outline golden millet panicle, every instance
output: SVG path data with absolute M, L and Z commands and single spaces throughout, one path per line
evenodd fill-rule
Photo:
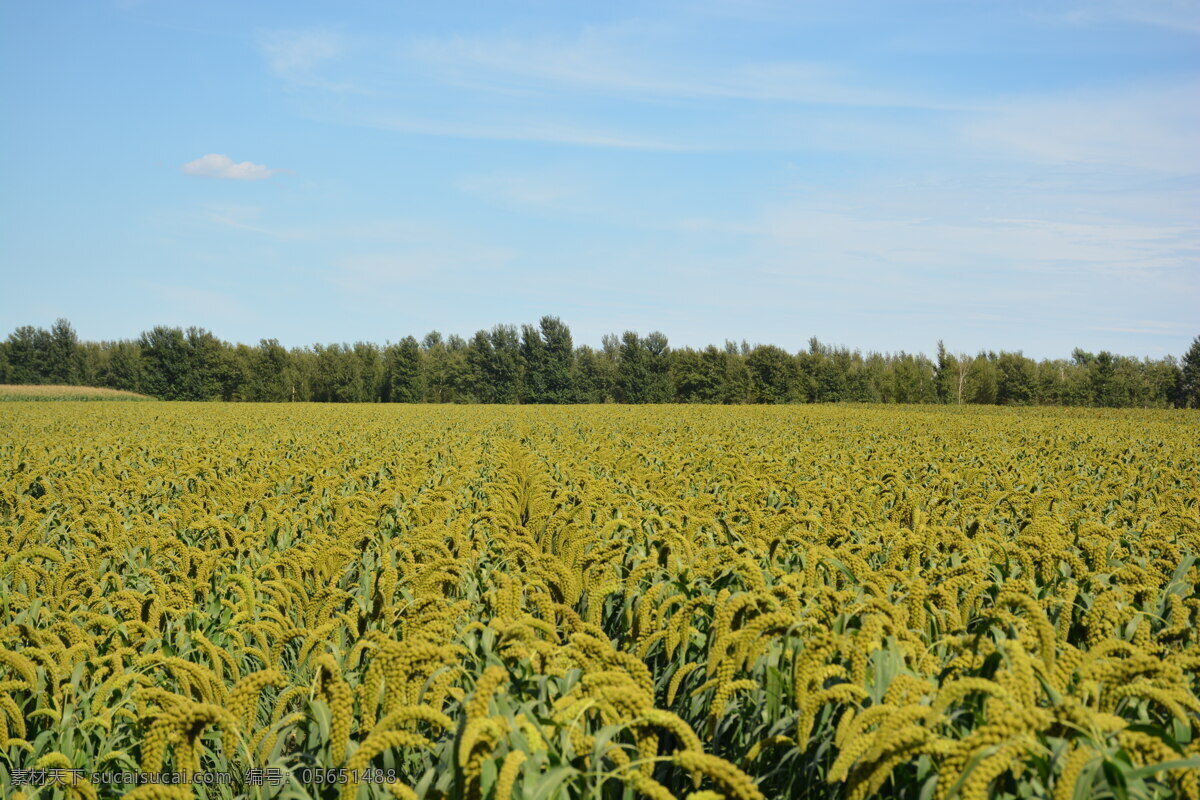
M 527 757 L 523 751 L 513 750 L 506 755 L 501 768 L 498 774 L 495 786 L 495 797 L 499 800 L 506 800 L 512 796 L 513 788 L 521 767 Z

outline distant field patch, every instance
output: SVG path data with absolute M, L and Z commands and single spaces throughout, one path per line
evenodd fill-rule
M 0 384 L 0 401 L 40 401 L 51 400 L 72 401 L 95 400 L 152 400 L 148 396 L 126 391 L 104 388 L 62 385 L 12 385 Z

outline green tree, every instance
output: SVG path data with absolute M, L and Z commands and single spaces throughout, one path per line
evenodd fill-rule
M 251 399 L 249 393 L 255 355 L 254 349 L 244 344 L 238 344 L 232 347 L 222 343 L 219 361 L 218 376 L 220 399 L 224 401 L 246 401 Z
M 443 403 L 462 402 L 471 398 L 471 373 L 468 361 L 468 345 L 460 336 L 452 335 L 444 340 L 439 332 L 433 331 L 425 337 L 422 346 L 421 372 L 425 398 L 427 402 Z
M 370 376 L 366 373 L 364 360 L 349 344 L 332 344 L 327 346 L 315 345 L 316 360 L 313 390 L 313 398 L 319 402 L 366 402 L 373 399 L 371 388 Z
M 658 331 L 652 331 L 642 341 L 642 345 L 649 355 L 647 364 L 649 381 L 647 388 L 647 402 L 654 403 L 670 403 L 674 396 L 674 388 L 671 381 L 670 370 L 670 351 L 666 335 Z
M 620 340 L 618 363 L 618 395 L 622 403 L 669 403 L 674 393 L 671 385 L 668 342 L 666 336 L 656 330 L 641 338 L 635 331 L 625 331 Z
M 107 347 L 106 343 L 90 341 L 82 341 L 77 344 L 76 351 L 76 359 L 78 371 L 76 381 L 78 385 L 99 387 L 103 385 L 103 372 L 108 359 Z
M 843 349 L 842 353 L 839 357 L 844 361 L 843 369 L 846 385 L 844 399 L 853 402 L 871 402 L 871 390 L 870 377 L 862 354 L 858 351 L 851 352 Z
M 496 326 L 490 334 L 485 330 L 479 330 L 467 344 L 465 354 L 468 377 L 468 391 L 477 402 L 488 403 L 516 403 L 520 374 L 519 339 L 514 328 L 510 326 Z M 510 332 L 512 337 L 511 347 L 506 340 Z
M 1037 403 L 1053 405 L 1067 405 L 1067 374 L 1070 367 L 1069 363 L 1061 358 L 1054 360 L 1041 360 L 1036 366 L 1035 395 Z
M 1143 406 L 1159 408 L 1170 407 L 1176 403 L 1180 393 L 1182 373 L 1178 364 L 1172 355 L 1158 360 L 1146 359 L 1142 366 L 1143 386 L 1141 390 Z
M 848 398 L 848 377 L 852 361 L 849 350 L 827 348 L 822 351 L 822 358 L 818 368 L 815 372 L 815 393 L 809 395 L 810 399 L 821 402 L 839 402 Z
M 1018 405 L 1028 405 L 1034 401 L 1037 381 L 1037 372 L 1036 363 L 1019 352 L 1015 353 L 1002 352 L 996 363 L 999 375 L 997 391 L 997 402 L 1001 404 Z
M 1114 407 L 1120 405 L 1120 392 L 1116 375 L 1117 361 L 1112 353 L 1102 350 L 1089 365 L 1089 380 L 1093 401 L 1098 405 L 1105 407 Z
M 889 403 L 895 401 L 894 392 L 894 383 L 891 372 L 891 363 L 879 352 L 869 352 L 865 358 L 863 366 L 865 391 L 863 397 L 866 402 Z
M 543 394 L 542 402 L 551 403 L 569 403 L 572 397 L 572 370 L 574 351 L 570 329 L 556 316 L 543 316 L 539 323 L 542 342 L 541 383 Z
M 521 328 L 520 352 L 522 372 L 520 403 L 547 403 L 546 372 L 547 355 L 545 345 L 537 328 L 527 324 Z
M 935 365 L 922 354 L 911 355 L 903 351 L 894 357 L 892 365 L 893 393 L 894 401 L 900 403 L 930 403 L 936 401 Z
M 615 396 L 616 376 L 615 362 L 587 345 L 576 348 L 572 371 L 573 402 L 582 403 L 603 403 L 612 402 Z
M 495 325 L 489 335 L 492 353 L 487 374 L 491 389 L 494 393 L 494 402 L 510 404 L 518 402 L 521 389 L 521 369 L 520 340 L 516 327 L 511 325 Z
M 637 404 L 647 402 L 648 368 L 648 354 L 643 348 L 641 339 L 635 331 L 626 331 L 621 335 L 618 368 L 618 397 L 621 402 Z
M 0 383 L 80 383 L 149 393 L 164 399 L 364 402 L 381 400 L 444 402 L 665 402 L 714 403 L 775 402 L 951 402 L 1165 407 L 1200 406 L 1200 336 L 1179 364 L 1173 357 L 1139 359 L 1076 348 L 1069 359 L 1034 361 L 1018 352 L 951 354 L 939 340 L 935 362 L 919 354 L 867 354 L 824 345 L 814 336 L 806 350 L 792 356 L 769 344 L 752 348 L 745 342 L 672 351 L 663 333 L 605 335 L 600 349 L 573 346 L 569 329 L 559 318 L 547 315 L 535 326 L 496 326 L 490 331 L 478 331 L 470 341 L 431 331 L 420 344 L 412 337 L 383 349 L 369 342 L 288 350 L 267 338 L 254 347 L 228 344 L 204 329 L 156 327 L 132 341 L 81 342 L 65 318 L 57 320 L 51 330 L 22 325 L 0 343 Z
M 66 319 L 60 318 L 55 321 L 50 331 L 45 354 L 46 361 L 44 369 L 47 380 L 52 383 L 64 385 L 72 385 L 80 383 L 79 342 L 75 331 Z
M 289 352 L 291 383 L 291 399 L 301 402 L 317 402 L 317 390 L 319 382 L 318 355 L 315 349 L 305 347 L 294 348 Z
M 947 350 L 942 340 L 938 340 L 935 379 L 937 399 L 939 403 L 955 403 L 962 401 L 956 390 L 956 370 L 958 363 L 957 358 Z
M 1179 382 L 1178 403 L 1183 408 L 1200 408 L 1200 335 L 1193 340 L 1189 350 L 1182 356 Z
M 800 391 L 810 402 L 824 402 L 825 399 L 821 384 L 821 378 L 826 365 L 826 355 L 818 337 L 810 337 L 808 350 L 798 352 L 794 358 L 797 372 L 795 382 L 801 387 Z
M 189 364 L 188 344 L 181 329 L 158 326 L 142 334 L 140 340 L 143 362 L 145 366 L 144 387 L 149 394 L 160 399 L 169 400 L 186 399 L 184 385 Z
M 110 388 L 136 392 L 148 391 L 144 381 L 143 349 L 138 343 L 122 340 L 111 344 L 107 349 L 107 359 L 101 370 L 101 384 Z
M 472 394 L 472 386 L 470 372 L 467 362 L 468 343 L 463 337 L 457 334 L 450 334 L 446 340 L 446 348 L 449 355 L 449 382 L 452 389 L 452 402 L 470 402 L 475 400 Z
M 716 401 L 725 404 L 742 404 L 750 402 L 752 379 L 743 353 L 736 343 L 726 339 L 723 350 L 711 345 L 704 350 L 704 359 L 710 366 L 710 371 L 718 377 L 718 393 Z
M 380 347 L 374 343 L 361 341 L 354 344 L 353 349 L 354 356 L 358 363 L 362 379 L 361 399 L 357 402 L 371 402 L 379 400 L 382 392 L 383 374 L 383 367 Z
M 6 341 L 7 381 L 16 384 L 41 384 L 47 382 L 46 366 L 48 353 L 50 346 L 50 334 L 43 329 L 27 325 L 16 328 Z
M 799 395 L 799 374 L 797 362 L 789 353 L 774 345 L 759 345 L 752 349 L 745 361 L 751 380 L 751 394 L 754 402 L 771 404 L 791 402 L 802 399 Z
M 414 337 L 408 336 L 396 344 L 388 345 L 383 354 L 382 399 L 386 402 L 416 403 L 420 401 L 423 393 L 421 378 L 421 353 L 420 346 Z
M 192 326 L 186 332 L 178 328 L 158 326 L 142 334 L 139 340 L 142 352 L 143 381 L 146 392 L 158 398 L 168 400 L 209 400 L 219 398 L 222 388 L 222 344 L 211 332 Z
M 202 328 L 192 326 L 185 331 L 185 369 L 183 373 L 182 395 L 179 399 L 199 401 L 216 399 L 227 393 L 231 397 L 236 391 L 237 376 L 225 355 L 227 348 L 214 334 Z
M 1093 380 L 1093 374 L 1095 370 L 1095 355 L 1089 353 L 1089 360 L 1081 362 L 1072 357 L 1072 367 L 1068 377 L 1068 390 L 1069 404 L 1075 406 L 1085 406 L 1090 407 L 1098 405 L 1095 395 L 1095 384 Z
M 287 350 L 281 346 L 277 339 L 262 339 L 251 355 L 247 389 L 247 399 L 259 402 L 281 402 L 293 399 L 295 391 L 294 380 L 289 380 L 291 369 L 291 357 Z
M 993 404 L 997 402 L 999 387 L 999 375 L 994 354 L 985 354 L 981 353 L 973 359 L 965 376 L 964 398 L 967 402 L 975 404 Z
M 1112 401 L 1115 407 L 1127 408 L 1145 404 L 1145 375 L 1140 361 L 1132 357 L 1116 355 L 1114 359 L 1114 364 L 1112 390 Z
M 481 329 L 476 332 L 468 342 L 466 356 L 467 365 L 470 375 L 472 393 L 478 402 L 485 403 L 497 403 L 496 390 L 489 378 L 489 374 L 494 356 L 494 350 L 487 331 Z
M 672 351 L 670 362 L 670 370 L 675 391 L 675 401 L 685 403 L 712 403 L 718 401 L 719 391 L 719 379 L 714 365 L 707 361 L 702 354 L 690 348 Z

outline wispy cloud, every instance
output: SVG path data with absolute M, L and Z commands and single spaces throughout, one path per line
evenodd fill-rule
M 326 31 L 277 31 L 263 36 L 261 46 L 270 68 L 278 76 L 288 78 L 305 75 L 317 65 L 341 55 L 344 49 L 342 37 Z
M 314 234 L 312 230 L 303 228 L 287 228 L 261 224 L 258 220 L 261 214 L 262 208 L 237 206 L 213 206 L 205 209 L 204 215 L 208 222 L 224 228 L 252 233 L 280 241 L 300 241 L 312 239 Z
M 444 224 L 409 218 L 390 218 L 349 222 L 331 221 L 299 226 L 280 223 L 277 218 L 279 214 L 259 205 L 206 205 L 201 211 L 202 218 L 207 223 L 221 227 L 255 234 L 270 239 L 332 245 L 342 248 L 366 244 L 383 247 L 406 246 L 423 243 L 442 243 L 462 236 L 462 230 Z
M 756 214 L 739 217 L 678 219 L 676 227 L 683 235 L 713 244 L 738 242 L 739 250 L 755 254 L 748 260 L 782 274 L 896 275 L 934 286 L 979 279 L 1001 280 L 1025 293 L 1046 278 L 1066 287 L 1073 281 L 1089 281 L 1090 288 L 1131 279 L 1177 292 L 1196 283 L 1192 275 L 1200 250 L 1200 225 L 1175 196 L 1151 197 L 1114 186 L 1093 195 L 1065 192 L 1072 187 L 1070 177 L 1058 184 L 1044 176 L 1041 183 L 1005 178 L 989 180 L 976 174 L 977 184 L 965 188 L 948 181 L 909 182 L 902 179 L 873 178 L 842 187 L 803 186 L 796 189 L 803 199 L 766 203 Z
M 414 246 L 383 251 L 353 253 L 333 258 L 329 278 L 332 283 L 348 291 L 373 293 L 383 289 L 401 288 L 405 284 L 426 281 L 442 281 L 468 273 L 473 276 L 472 280 L 485 280 L 489 274 L 510 264 L 517 254 L 514 249 L 447 240 L 435 243 L 421 243 Z
M 1193 132 L 1200 127 L 1200 81 L 1186 70 L 1145 70 L 1116 79 L 1110 71 L 1081 81 L 1065 73 L 1048 82 L 1019 70 L 996 77 L 943 26 L 928 34 L 947 46 L 913 60 L 902 42 L 914 29 L 883 37 L 868 57 L 840 53 L 814 41 L 810 29 L 826 25 L 844 37 L 848 15 L 830 11 L 835 20 L 801 21 L 796 46 L 712 49 L 709 44 L 738 38 L 692 16 L 668 24 L 649 18 L 566 27 L 526 26 L 503 33 L 374 38 L 348 51 L 341 39 L 296 39 L 294 60 L 283 48 L 269 55 L 272 72 L 291 83 L 319 86 L 338 70 L 363 78 L 374 90 L 367 98 L 302 95 L 308 114 L 329 121 L 423 136 L 633 151 L 690 152 L 700 157 L 628 160 L 655 164 L 649 172 L 615 177 L 564 152 L 538 164 L 520 158 L 448 179 L 457 191 L 521 213 L 573 213 L 584 224 L 624 225 L 625 245 L 606 250 L 608 232 L 553 255 L 513 233 L 485 246 L 410 230 L 384 242 L 331 234 L 323 274 L 337 293 L 362 304 L 379 300 L 361 286 L 382 287 L 382 296 L 401 297 L 471 273 L 470 291 L 509 298 L 505 277 L 515 272 L 551 299 L 579 294 L 606 310 L 628 308 L 631 324 L 652 309 L 705 337 L 712 317 L 741 318 L 744 307 L 761 309 L 746 325 L 776 315 L 781 335 L 792 335 L 788 314 L 804 304 L 813 330 L 831 335 L 888 320 L 891 328 L 908 330 L 905 346 L 953 330 L 1002 332 L 1019 340 L 1024 330 L 1125 329 L 1149 340 L 1151 307 L 1172 321 L 1196 294 L 1200 228 L 1194 223 L 1195 193 L 1187 188 L 1200 168 Z M 1031 59 L 1048 59 L 1046 37 L 1080 36 L 1085 25 L 1150 25 L 1187 31 L 1189 9 L 1114 2 L 1072 19 L 1061 4 L 1045 14 L 1022 11 L 1006 34 L 1035 32 L 1026 47 Z M 796 165 L 754 183 L 722 168 L 751 153 Z M 640 286 L 636 302 L 611 291 L 613 263 Z M 689 309 L 720 310 L 690 324 L 674 307 L 684 295 Z M 769 25 L 777 7 L 727 25 Z M 253 219 L 233 217 L 244 228 L 279 233 Z M 616 152 L 588 158 L 620 161 Z M 675 171 L 685 160 L 696 172 Z
M 1135 320 L 1130 324 L 1122 326 L 1093 326 L 1092 330 L 1163 337 L 1178 339 L 1181 335 L 1185 335 L 1195 331 L 1195 323 L 1153 321 L 1149 320 Z
M 582 193 L 581 178 L 539 170 L 497 170 L 463 176 L 456 181 L 457 188 L 467 194 L 507 206 L 561 210 L 569 210 L 577 207 Z
M 247 180 L 251 181 L 262 180 L 288 170 L 274 169 L 247 161 L 236 163 L 228 156 L 223 154 L 207 154 L 199 158 L 182 165 L 181 169 L 184 174 L 198 177 L 233 180 Z
M 1082 223 L 1040 219 L 984 218 L 949 220 L 944 218 L 896 217 L 875 218 L 803 207 L 788 207 L 770 211 L 763 221 L 763 230 L 776 246 L 794 254 L 802 254 L 818 263 L 838 263 L 860 267 L 883 266 L 893 269 L 951 270 L 955 275 L 971 269 L 1000 270 L 1015 279 L 1023 273 L 1046 274 L 1050 272 L 1083 275 L 1126 275 L 1188 268 L 1200 252 L 1200 227 L 1164 225 L 1143 226 L 1109 222 Z
M 243 303 L 227 293 L 192 286 L 155 284 L 150 287 L 166 307 L 167 313 L 173 313 L 183 319 L 211 319 L 225 321 L 243 318 L 247 313 L 247 308 Z
M 436 70 L 444 79 L 470 87 L 498 87 L 520 83 L 616 94 L 684 98 L 732 99 L 856 107 L 945 109 L 961 107 L 961 103 L 947 99 L 893 91 L 855 83 L 845 72 L 829 63 L 810 61 L 772 61 L 730 64 L 708 57 L 701 61 L 665 54 L 637 39 L 646 36 L 641 28 L 631 35 L 629 24 L 587 28 L 573 39 L 532 39 L 465 37 L 461 36 L 421 40 L 408 48 L 408 55 L 428 69 Z
M 218 227 L 243 232 L 281 243 L 301 243 L 319 265 L 315 270 L 332 284 L 347 292 L 358 291 L 369 294 L 382 288 L 395 289 L 411 283 L 471 274 L 482 274 L 504 267 L 518 254 L 513 248 L 474 240 L 471 233 L 457 226 L 407 218 L 322 222 L 302 227 L 280 223 L 269 209 L 257 206 L 214 205 L 202 209 L 203 220 Z
M 707 149 L 699 145 L 601 130 L 549 120 L 496 120 L 460 121 L 421 119 L 385 115 L 366 123 L 371 127 L 399 132 L 467 139 L 480 139 L 502 141 L 515 141 L 617 149 L 672 151 L 695 151 Z
M 635 126 L 602 124 L 580 119 L 576 113 L 557 104 L 540 104 L 521 89 L 516 103 L 479 103 L 470 86 L 457 84 L 438 70 L 432 56 L 422 44 L 407 48 L 401 40 L 359 39 L 352 50 L 343 35 L 322 29 L 277 31 L 260 37 L 260 48 L 271 73 L 289 85 L 321 90 L 336 95 L 350 95 L 358 97 L 322 106 L 319 94 L 306 97 L 306 115 L 329 122 L 428 136 L 480 140 L 526 142 L 598 148 L 645 150 L 687 150 L 696 148 L 678 139 L 623 130 Z M 430 92 L 437 92 L 437 102 L 409 102 Z M 487 86 L 472 87 L 487 95 L 496 87 L 489 81 Z M 362 82 L 342 79 L 342 73 L 362 77 Z M 486 70 L 486 65 L 468 64 L 471 69 Z
M 371 90 L 376 101 L 349 106 L 339 103 L 324 115 L 346 123 L 437 137 L 561 144 L 600 148 L 675 151 L 712 151 L 754 148 L 945 154 L 948 147 L 1042 162 L 1110 165 L 1179 173 L 1200 168 L 1194 133 L 1200 125 L 1200 82 L 1175 79 L 1041 94 L 1030 91 L 949 91 L 928 80 L 903 83 L 876 70 L 873 75 L 829 59 L 807 60 L 710 55 L 653 26 L 628 22 L 582 28 L 575 36 L 442 36 L 378 47 L 367 58 L 393 66 L 368 73 L 394 82 Z M 266 45 L 273 72 L 286 80 L 343 92 L 348 85 L 330 80 L 318 68 L 342 54 L 341 37 L 325 32 L 291 32 Z M 444 100 L 436 110 L 401 102 L 418 87 L 441 92 Z
M 331 31 L 319 30 L 287 30 L 270 32 L 260 36 L 260 49 L 272 73 L 283 80 L 296 85 L 342 93 L 368 93 L 353 82 L 329 80 L 318 75 L 318 68 L 338 59 L 346 52 L 346 44 L 343 35 Z
M 996 101 L 963 125 L 962 132 L 969 143 L 1003 148 L 1029 159 L 1054 163 L 1074 163 L 1137 168 L 1162 172 L 1194 175 L 1200 173 L 1200 143 L 1195 134 L 1200 128 L 1200 81 L 1193 80 L 1184 83 L 1113 87 L 1100 91 L 1084 90 L 1047 96 L 1029 96 Z
M 1192 0 L 1102 0 L 1094 1 L 1086 5 L 1070 8 L 1062 17 L 1069 22 L 1077 24 L 1089 24 L 1115 22 L 1130 22 L 1169 29 L 1190 34 L 1200 34 L 1200 4 Z

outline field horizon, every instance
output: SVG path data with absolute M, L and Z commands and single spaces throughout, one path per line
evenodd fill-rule
M 124 390 L 76 385 L 34 384 L 0 384 L 0 401 L 53 401 L 76 400 L 101 401 L 153 400 L 154 398 L 141 394 Z

